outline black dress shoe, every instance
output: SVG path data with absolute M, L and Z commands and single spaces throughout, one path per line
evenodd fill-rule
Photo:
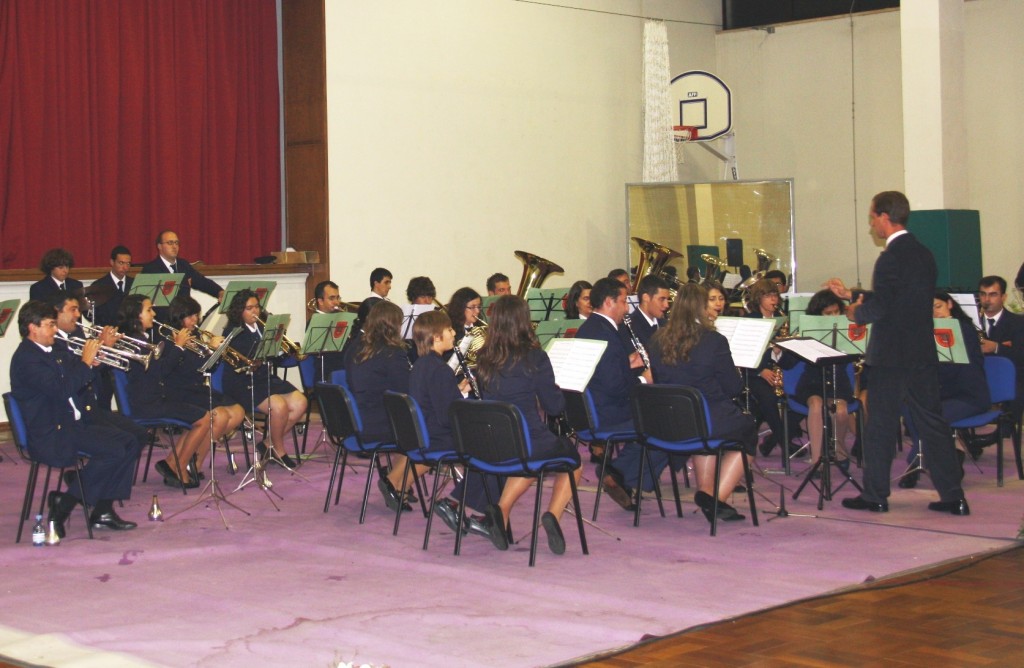
M 765 439 L 759 444 L 758 449 L 762 456 L 769 456 L 776 446 L 778 442 L 774 434 L 770 434 L 765 437 Z
M 64 471 L 62 475 L 62 479 L 64 483 L 66 488 L 71 489 L 75 484 L 77 480 L 78 476 L 77 470 L 73 469 Z
M 965 516 L 970 515 L 970 510 L 967 501 L 963 498 L 951 501 L 946 501 L 932 502 L 928 504 L 928 509 L 934 511 L 948 513 L 959 516 Z
M 160 460 L 153 466 L 157 473 L 161 475 L 165 486 L 189 489 L 198 488 L 199 482 L 195 479 L 191 479 L 187 482 L 183 483 L 176 473 L 170 467 L 166 460 Z
M 902 476 L 898 482 L 898 487 L 905 489 L 911 489 L 916 487 L 920 477 L 920 470 L 915 470 Z
M 869 501 L 860 496 L 848 498 L 842 500 L 842 506 L 849 509 L 860 510 L 867 510 L 873 512 L 889 512 L 888 503 L 884 501 L 880 503 Z
M 473 515 L 466 515 L 466 530 L 469 534 L 473 534 L 490 539 L 490 529 L 485 516 Z
M 399 507 L 405 512 L 411 512 L 412 509 L 410 505 L 402 502 L 396 490 L 387 478 L 380 478 L 378 481 L 378 487 L 384 498 L 387 507 L 393 511 L 397 511 Z
M 276 462 L 283 465 L 283 466 L 293 470 L 297 467 L 297 463 L 289 455 L 285 454 L 280 456 L 279 457 L 275 455 L 274 460 Z
M 564 554 L 566 545 L 565 540 L 558 521 L 551 512 L 545 512 L 541 518 L 541 523 L 547 535 L 548 546 L 552 553 L 559 555 Z
M 499 550 L 504 551 L 508 549 L 508 540 L 506 532 L 504 519 L 501 510 L 496 504 L 487 505 L 484 524 L 488 527 L 489 537 L 493 545 Z
M 603 477 L 602 484 L 605 493 L 617 503 L 620 507 L 629 512 L 634 512 L 636 507 L 633 501 L 633 492 L 621 484 L 621 474 L 616 476 L 612 473 L 619 473 L 609 466 L 609 472 Z
M 74 506 L 73 497 L 61 492 L 51 491 L 47 497 L 47 505 L 49 509 L 48 518 L 48 522 L 53 521 L 57 535 L 62 539 L 66 536 L 66 531 L 64 525 L 70 515 L 71 510 Z
M 450 499 L 445 498 L 438 501 L 434 507 L 434 513 L 439 516 L 447 527 L 455 533 L 459 533 L 459 511 L 457 503 Z
M 715 502 L 714 497 L 702 491 L 698 491 L 695 495 L 694 500 L 701 510 L 707 520 L 711 523 L 715 510 Z M 730 505 L 720 500 L 719 499 L 718 504 L 717 517 L 719 521 L 740 521 L 745 519 L 745 516 L 739 513 Z
M 121 518 L 112 510 L 108 512 L 100 514 L 93 514 L 90 519 L 94 528 L 107 528 L 118 531 L 135 529 L 138 525 L 134 522 L 128 521 Z

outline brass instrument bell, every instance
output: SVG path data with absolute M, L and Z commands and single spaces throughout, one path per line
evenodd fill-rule
M 514 253 L 524 264 L 524 270 L 515 295 L 523 299 L 530 288 L 539 288 L 550 273 L 564 273 L 564 269 L 556 263 L 536 255 L 517 249 Z

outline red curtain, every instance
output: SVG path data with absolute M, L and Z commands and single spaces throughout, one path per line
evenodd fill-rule
M 106 266 L 112 246 L 125 243 L 138 263 L 155 257 L 154 236 L 165 227 L 175 230 L 182 240 L 181 257 L 213 264 L 245 262 L 281 248 L 280 151 L 276 9 L 274 0 L 0 0 L 0 269 L 35 267 L 46 249 L 61 246 L 73 252 L 77 266 Z

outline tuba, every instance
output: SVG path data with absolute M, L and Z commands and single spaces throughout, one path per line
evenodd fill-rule
M 726 269 L 727 265 L 725 260 L 709 254 L 701 254 L 700 259 L 706 264 L 706 271 L 704 275 L 699 277 L 702 284 L 713 283 L 722 284 L 727 271 Z
M 555 263 L 525 251 L 517 250 L 513 252 L 524 264 L 524 270 L 516 295 L 524 299 L 527 292 L 530 288 L 539 288 L 550 273 L 563 273 L 564 269 Z
M 637 237 L 631 237 L 632 241 L 636 242 L 639 248 L 640 258 L 637 265 L 633 287 L 635 292 L 641 279 L 650 274 L 654 274 L 667 279 L 671 278 L 663 275 L 665 266 L 672 260 L 683 256 L 683 254 L 660 244 Z M 669 283 L 678 288 L 679 279 L 670 279 Z

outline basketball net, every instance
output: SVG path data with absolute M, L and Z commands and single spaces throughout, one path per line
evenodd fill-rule
M 669 89 L 671 80 L 667 31 L 665 24 L 659 21 L 647 20 L 644 26 L 644 59 L 643 63 L 644 115 L 643 182 L 670 182 L 678 180 L 677 163 L 672 134 L 669 130 L 672 124 L 672 106 L 670 100 Z
M 693 126 L 678 125 L 672 127 L 672 134 L 676 160 L 678 164 L 685 164 L 685 148 L 686 144 L 696 140 L 698 136 L 698 129 Z

